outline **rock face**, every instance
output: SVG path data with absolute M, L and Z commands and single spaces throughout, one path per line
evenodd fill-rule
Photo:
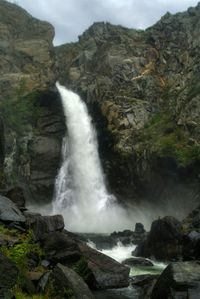
M 0 48 L 0 114 L 3 123 L 0 127 L 1 174 L 0 188 L 4 190 L 15 188 L 22 188 L 26 199 L 32 200 L 34 202 L 48 202 L 52 199 L 54 180 L 59 166 L 62 136 L 65 129 L 61 104 L 56 92 L 52 90 L 56 80 L 55 61 L 52 41 L 54 36 L 54 30 L 52 26 L 46 22 L 40 21 L 32 17 L 24 10 L 17 5 L 2 0 L 0 3 L 0 33 L 1 37 Z
M 0 71 L 1 75 L 0 88 L 0 94 L 1 96 L 11 92 L 11 88 L 17 87 L 21 79 L 26 79 L 30 89 L 47 89 L 50 85 L 54 83 L 55 79 L 52 40 L 54 36 L 54 30 L 52 26 L 46 22 L 40 21 L 32 17 L 24 10 L 17 5 L 11 4 L 5 1 L 0 1 L 0 7 L 1 17 L 0 24 L 1 40 L 0 47 L 1 51 L 0 60 Z
M 199 100 L 200 92 L 198 80 L 199 74 L 199 32 L 200 4 L 195 8 L 191 8 L 186 12 L 173 15 L 167 14 L 156 24 L 145 31 L 139 31 L 112 25 L 108 23 L 95 23 L 80 37 L 78 43 L 56 47 L 57 63 L 59 67 L 59 78 L 65 85 L 69 86 L 80 93 L 87 103 L 90 111 L 94 118 L 99 135 L 100 151 L 112 191 L 124 197 L 146 198 L 150 201 L 158 201 L 166 206 L 170 198 L 173 202 L 178 198 L 180 209 L 184 205 L 188 211 L 190 207 L 185 204 L 199 199 L 194 197 L 198 192 L 199 146 Z M 190 180 L 188 174 L 188 170 L 190 174 Z
M 26 218 L 26 226 L 30 229 L 31 229 L 34 235 L 35 240 L 39 240 L 44 237 L 44 233 L 45 234 L 57 231 L 62 231 L 64 228 L 64 220 L 62 216 L 63 215 L 44 216 L 32 216 L 28 215 Z
M 200 267 L 199 263 L 193 262 L 181 262 L 177 263 L 173 263 L 168 266 L 162 273 L 154 287 L 151 295 L 151 299 L 166 299 L 170 298 L 174 299 L 179 298 L 199 298 L 200 294 Z
M 65 129 L 62 110 L 58 96 L 52 89 L 56 79 L 78 92 L 86 102 L 91 113 L 98 131 L 99 149 L 111 191 L 122 198 L 127 198 L 132 201 L 138 199 L 157 202 L 162 206 L 177 200 L 187 211 L 199 198 L 199 160 L 199 135 L 200 113 L 199 101 L 200 91 L 198 79 L 199 73 L 199 31 L 200 5 L 175 15 L 165 14 L 158 23 L 144 31 L 139 31 L 105 23 L 95 23 L 79 37 L 79 42 L 68 44 L 53 48 L 52 43 L 54 31 L 50 24 L 35 19 L 18 6 L 1 0 L 0 5 L 1 18 L 0 23 L 1 40 L 0 45 L 0 145 L 1 189 L 20 187 L 24 189 L 25 197 L 41 203 L 51 201 L 54 181 L 59 166 L 61 142 Z M 33 113 L 23 121 L 23 132 L 17 131 L 17 122 L 5 117 L 7 115 L 15 115 L 14 105 L 6 106 L 7 101 L 12 104 L 18 100 L 30 99 L 34 95 L 41 111 L 34 121 Z M 4 113 L 10 106 L 12 112 Z

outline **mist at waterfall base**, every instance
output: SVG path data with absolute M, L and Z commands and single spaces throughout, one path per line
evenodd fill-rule
M 124 208 L 119 206 L 115 197 L 107 192 L 104 180 L 104 177 L 99 157 L 96 133 L 89 115 L 85 104 L 78 95 L 62 86 L 58 83 L 56 83 L 57 88 L 61 96 L 66 122 L 67 133 L 63 139 L 62 152 L 62 164 L 55 182 L 55 194 L 53 202 L 53 214 L 61 213 L 63 215 L 67 229 L 76 232 L 110 232 L 117 230 L 128 228 L 133 228 L 133 219 Z

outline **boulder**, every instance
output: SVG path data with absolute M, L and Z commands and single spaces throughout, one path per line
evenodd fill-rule
M 150 260 L 143 258 L 129 258 L 125 260 L 121 263 L 124 265 L 131 266 L 129 267 L 138 266 L 154 266 L 154 265 Z
M 113 259 L 93 249 L 82 243 L 79 243 L 79 247 L 81 254 L 85 259 L 87 261 L 88 267 L 92 273 L 93 275 L 93 281 L 91 282 L 91 286 L 97 289 L 116 288 L 124 287 L 128 286 L 129 282 L 129 273 L 130 269 L 127 267 L 119 263 Z
M 57 232 L 52 232 L 44 235 L 42 239 L 41 238 L 40 243 L 46 254 L 45 258 L 53 264 L 61 263 L 65 265 L 68 265 L 72 263 L 77 261 L 80 258 L 81 254 L 79 247 L 76 241 L 63 232 Z
M 7 197 L 1 196 L 0 197 L 0 220 L 4 222 L 18 222 L 23 223 L 25 222 L 25 218 L 24 216 L 14 203 L 9 199 Z
M 18 208 L 22 208 L 25 207 L 25 199 L 23 189 L 17 186 L 15 187 L 14 187 L 7 191 L 6 196 L 7 197 L 16 204 Z
M 11 298 L 12 298 L 11 291 L 12 287 L 13 288 L 17 281 L 18 275 L 18 270 L 14 263 L 6 257 L 4 256 L 0 253 L 0 299 Z
M 150 299 L 150 296 L 152 292 L 152 290 L 159 276 L 160 275 L 152 275 L 149 274 L 145 275 L 139 275 L 131 278 L 131 285 L 139 289 L 139 294 L 138 299 Z
M 49 232 L 62 231 L 64 228 L 64 220 L 62 215 L 45 216 L 35 215 L 28 214 L 26 217 L 26 227 L 32 229 L 34 236 L 35 240 L 38 240 L 44 237 L 44 234 L 51 233 Z
M 171 216 L 167 216 L 163 218 L 153 221 L 150 232 L 147 237 L 136 249 L 133 253 L 133 255 L 145 257 L 154 257 L 159 260 L 171 260 L 179 258 L 181 254 L 181 241 L 182 237 L 181 224 L 178 220 Z
M 177 299 L 181 298 L 182 299 L 186 299 L 190 298 L 192 299 L 196 299 L 200 298 L 200 264 L 197 262 L 177 262 L 175 263 L 171 263 L 163 272 L 156 283 L 154 287 L 151 295 L 151 299 Z
M 53 288 L 51 288 L 50 294 L 52 295 L 56 295 L 56 298 L 64 298 L 85 299 L 95 299 L 94 295 L 92 294 L 87 285 L 83 280 L 76 272 L 69 268 L 61 264 L 57 264 L 57 265 L 52 272 L 49 277 L 49 284 L 53 286 Z M 48 282 L 46 288 L 48 289 Z

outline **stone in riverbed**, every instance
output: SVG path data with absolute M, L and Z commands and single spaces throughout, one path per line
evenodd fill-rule
M 200 262 L 178 262 L 176 263 L 171 263 L 162 273 L 154 287 L 152 292 L 151 299 L 179 299 L 177 298 L 186 299 L 200 299 Z
M 131 267 L 134 266 L 154 266 L 152 262 L 150 260 L 143 258 L 129 258 L 125 260 L 121 263 L 124 265 L 127 265 Z
M 14 203 L 11 200 L 6 197 L 0 195 L 0 220 L 4 222 L 18 222 L 22 223 L 25 222 L 25 218 L 24 216 Z

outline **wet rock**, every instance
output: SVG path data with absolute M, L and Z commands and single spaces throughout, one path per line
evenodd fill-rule
M 132 277 L 131 278 L 131 284 L 134 285 L 142 287 L 145 285 L 149 284 L 152 280 L 157 280 L 159 276 L 159 275 L 143 274 L 145 275 L 139 275 Z
M 0 195 L 0 220 L 4 222 L 18 222 L 23 223 L 25 222 L 25 218 L 24 216 L 14 203 L 9 199 Z
M 98 289 L 115 288 L 125 287 L 128 286 L 129 280 L 129 268 L 122 265 L 116 261 L 109 257 L 93 249 L 82 243 L 79 243 L 79 246 L 81 254 L 85 259 L 87 261 L 88 267 L 91 271 L 94 277 L 93 281 L 91 282 L 91 286 Z
M 179 258 L 181 254 L 181 240 L 182 238 L 181 223 L 173 217 L 167 216 L 163 218 L 153 221 L 150 231 L 145 241 L 140 244 L 133 253 L 133 254 L 137 256 L 148 257 L 152 256 L 159 260 L 170 260 Z
M 62 232 L 50 232 L 52 233 L 45 234 L 41 240 L 40 241 L 41 245 L 44 250 L 46 254 L 45 258 L 49 261 L 54 265 L 58 263 L 61 263 L 65 265 L 71 264 L 75 262 L 80 259 L 81 253 L 79 247 L 76 241 L 75 241 L 66 234 Z
M 67 296 L 77 299 L 93 299 L 95 298 L 84 281 L 83 280 L 76 272 L 69 268 L 61 264 L 57 264 L 57 265 L 52 272 L 49 277 L 49 283 L 53 286 L 53 290 L 51 292 L 56 295 L 56 298 L 68 298 Z M 47 290 L 48 288 L 48 282 L 47 284 Z
M 151 299 L 171 299 L 184 298 L 182 299 L 192 298 L 196 299 L 200 298 L 200 264 L 197 262 L 179 262 L 175 263 L 171 263 L 162 273 L 154 287 L 152 292 Z
M 7 298 L 10 299 L 12 298 L 11 291 L 11 290 L 15 285 L 17 281 L 18 275 L 18 270 L 14 263 L 0 253 L 0 298 L 3 299 Z
M 144 228 L 143 224 L 140 223 L 136 223 L 134 231 L 129 230 L 125 230 L 121 232 L 114 232 L 110 235 L 113 240 L 115 240 L 116 244 L 118 241 L 120 242 L 124 245 L 135 244 L 135 245 L 139 244 L 145 239 L 147 234 L 145 229 Z
M 151 294 L 154 286 L 159 276 L 160 275 L 152 275 L 148 274 L 146 275 L 140 275 L 132 277 L 131 278 L 131 285 L 138 288 L 138 299 L 150 299 Z
M 127 265 L 131 267 L 136 266 L 154 266 L 154 265 L 150 260 L 143 258 L 129 258 L 125 260 L 122 263 L 122 264 Z
M 115 246 L 117 245 L 117 240 L 110 235 L 98 234 L 93 234 L 89 233 L 87 234 L 79 234 L 80 238 L 81 239 L 86 242 L 88 242 L 92 241 L 95 245 L 98 250 L 106 249 L 110 249 Z
M 64 228 L 64 220 L 62 215 L 45 216 L 33 215 L 28 214 L 30 215 L 26 216 L 26 224 L 27 228 L 30 228 L 33 232 L 35 240 L 38 240 L 44 237 L 44 234 L 51 233 L 49 232 L 62 231 Z

